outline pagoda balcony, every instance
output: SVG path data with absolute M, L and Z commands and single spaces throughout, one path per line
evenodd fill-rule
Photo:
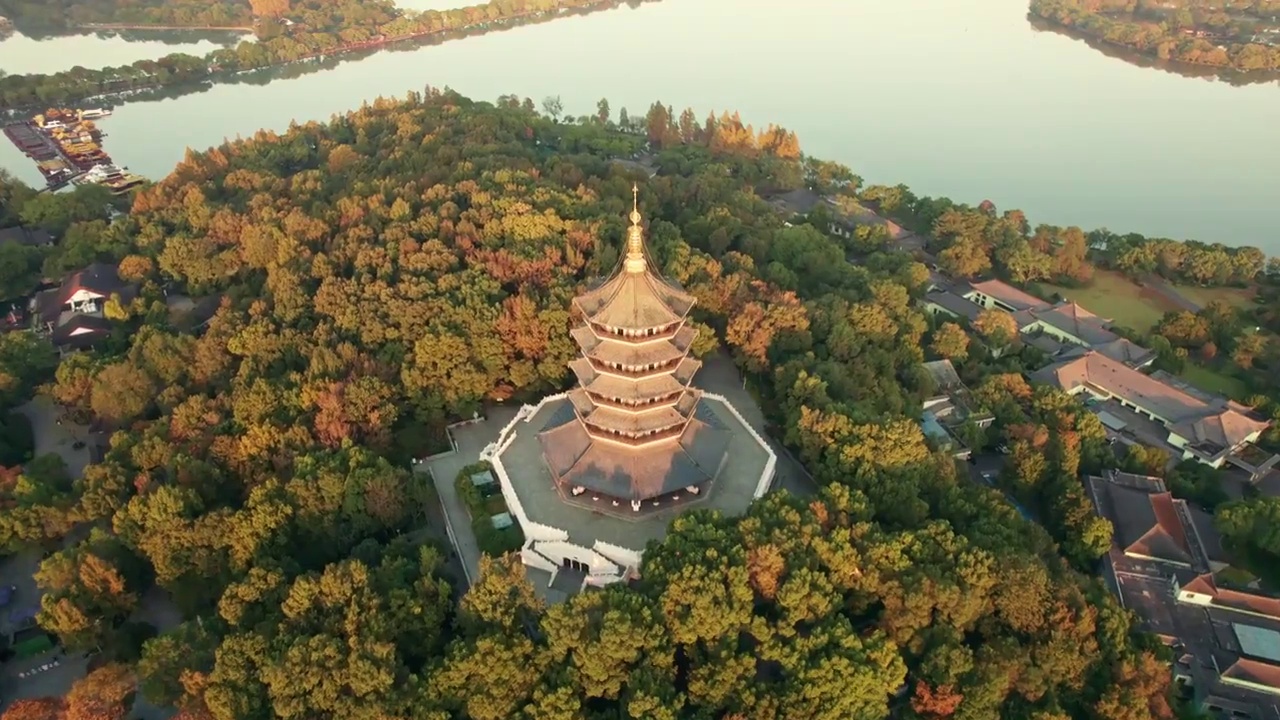
M 685 391 L 681 390 L 673 393 L 646 398 L 624 399 L 602 395 L 588 387 L 584 388 L 593 403 L 601 406 L 613 408 L 629 412 L 638 412 L 668 406 L 673 406 L 678 402 Z
M 613 328 L 589 321 L 586 326 L 599 338 L 632 343 L 643 343 L 660 340 L 668 340 L 674 338 L 684 324 L 684 320 L 662 327 L 636 330 Z
M 595 371 L 602 374 L 616 376 L 636 380 L 666 374 L 673 374 L 683 360 L 683 357 L 664 363 L 655 363 L 644 366 L 624 366 L 618 363 L 608 363 L 589 356 L 588 360 Z
M 592 423 L 588 420 L 584 420 L 582 425 L 586 428 L 588 435 L 595 439 L 621 444 L 629 447 L 636 448 L 681 437 L 688 423 L 688 419 L 681 423 L 664 428 L 639 432 L 625 432 L 610 428 L 601 427 Z
M 697 330 L 683 326 L 669 338 L 655 338 L 651 341 L 640 341 L 598 337 L 589 324 L 570 330 L 570 335 L 584 356 L 605 362 L 634 366 L 645 366 L 657 363 L 664 363 L 684 357 L 689 351 L 697 337 Z

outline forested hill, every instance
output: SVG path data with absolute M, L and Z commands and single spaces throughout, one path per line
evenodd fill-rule
M 883 718 L 1169 720 L 1168 666 L 1101 584 L 1073 569 L 1046 531 L 1024 519 L 998 493 L 958 477 L 951 457 L 930 452 L 912 415 L 934 388 L 921 368 L 926 346 L 971 359 L 982 399 L 1036 442 L 1042 474 L 1068 478 L 1095 461 L 1103 439 L 1069 397 L 1030 389 L 952 324 L 937 330 L 915 306 L 928 272 L 904 254 L 873 252 L 850 264 L 844 247 L 810 224 L 788 225 L 753 189 L 851 174 L 797 157 L 794 136 L 776 127 L 758 132 L 729 114 L 702 122 L 654 106 L 649 139 L 663 148 L 653 180 L 609 160 L 638 152 L 645 134 L 621 131 L 605 104 L 594 121 L 559 124 L 508 97 L 496 106 L 435 92 L 189 155 L 170 177 L 140 194 L 121 228 L 121 273 L 142 283 L 142 298 L 126 308 L 130 326 L 105 353 L 72 356 L 59 367 L 52 392 L 75 413 L 119 427 L 106 458 L 69 488 L 23 479 L 0 511 L 0 540 L 10 549 L 59 537 L 77 523 L 97 523 L 95 534 L 46 561 L 40 577 L 50 594 L 40 621 L 74 648 L 103 647 L 113 660 L 67 702 L 117 703 L 134 672 L 150 701 L 182 707 L 186 718 L 567 720 L 713 718 L 848 720 Z M 569 297 L 616 260 L 634 180 L 639 180 L 654 258 L 699 300 L 695 312 L 758 383 L 768 412 L 824 488 L 811 498 L 772 494 L 737 521 L 695 512 L 677 521 L 666 541 L 647 550 L 642 583 L 577 595 L 565 605 L 541 609 L 515 561 L 496 563 L 458 606 L 421 514 L 431 500 L 405 468 L 449 418 L 469 415 L 484 399 L 531 397 L 567 386 Z M 188 622 L 140 647 L 129 616 L 152 581 L 175 597 Z M 223 307 L 201 334 L 170 326 L 160 287 L 177 292 L 225 295 Z M 1063 551 L 1083 565 L 1109 542 L 1109 527 L 1061 528 Z

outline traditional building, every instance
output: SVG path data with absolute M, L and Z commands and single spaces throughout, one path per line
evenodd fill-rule
M 690 385 L 702 363 L 689 355 L 698 331 L 685 324 L 695 298 L 653 273 L 645 254 L 639 207 L 630 214 L 626 255 L 618 271 L 605 282 L 572 302 L 584 322 L 570 333 L 583 354 L 569 365 L 581 384 L 567 395 L 575 412 L 573 420 L 544 431 L 539 437 L 547 464 L 559 486 L 575 496 L 590 492 L 627 502 L 634 513 L 644 510 L 646 500 L 683 492 L 695 497 L 721 471 L 728 443 L 727 432 L 696 416 L 702 393 Z
M 480 456 L 492 464 L 505 501 L 527 539 L 521 551 L 524 564 L 556 575 L 565 571 L 582 574 L 582 584 L 601 585 L 637 576 L 645 543 L 662 538 L 672 518 L 695 505 L 736 516 L 771 487 L 777 458 L 769 446 L 724 397 L 701 391 L 693 382 L 703 363 L 690 355 L 698 332 L 687 320 L 695 298 L 658 274 L 646 252 L 641 213 L 635 196 L 623 260 L 608 278 L 572 301 L 579 324 L 571 333 L 582 354 L 569 365 L 580 383 L 576 388 L 525 407 Z

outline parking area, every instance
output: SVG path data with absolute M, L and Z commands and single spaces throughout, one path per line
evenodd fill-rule
M 90 461 L 89 443 L 92 439 L 90 429 L 86 426 L 61 421 L 61 411 L 53 401 L 43 395 L 35 398 L 16 409 L 31 422 L 35 441 L 35 455 L 54 453 L 62 457 L 72 478 L 81 477 L 84 468 Z
M 60 696 L 66 693 L 74 682 L 85 674 L 88 662 L 84 656 L 66 656 L 59 647 L 24 658 L 14 659 L 0 666 L 0 713 L 12 700 L 48 696 Z M 39 608 L 40 594 L 33 577 L 41 562 L 41 552 L 32 550 L 0 560 L 0 584 L 15 587 L 8 605 L 0 610 L 0 634 L 9 639 L 17 633 L 33 626 L 33 615 Z M 33 631 L 27 630 L 18 636 L 19 641 L 26 639 Z
M 88 662 L 84 656 L 66 656 L 59 647 L 35 655 L 10 661 L 0 666 L 0 712 L 13 700 L 46 696 L 60 696 L 66 693 L 74 682 L 85 674 Z M 61 410 L 52 400 L 42 395 L 17 408 L 32 424 L 36 455 L 55 454 L 62 458 L 71 477 L 79 478 L 90 459 L 91 432 L 87 426 L 61 421 Z M 0 585 L 15 587 L 7 607 L 0 609 L 0 634 L 8 638 L 32 625 L 34 615 L 39 609 L 41 595 L 34 578 L 43 556 L 40 550 L 28 550 L 0 560 Z M 84 533 L 78 532 L 66 539 L 63 546 L 76 542 Z

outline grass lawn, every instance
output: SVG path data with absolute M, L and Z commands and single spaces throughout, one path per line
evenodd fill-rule
M 1111 319 L 1114 324 L 1145 332 L 1149 330 L 1161 320 L 1165 312 L 1175 309 L 1166 299 L 1134 283 L 1119 273 L 1099 269 L 1089 287 L 1071 288 L 1042 283 L 1040 287 L 1049 292 L 1056 292 L 1099 316 Z
M 1188 360 L 1179 376 L 1196 387 L 1206 391 L 1220 394 L 1230 398 L 1237 399 L 1243 398 L 1247 393 L 1247 388 L 1244 383 L 1236 378 L 1197 364 Z
M 1191 285 L 1176 285 L 1176 291 L 1191 301 L 1203 307 L 1214 301 L 1222 301 L 1234 307 L 1246 309 L 1253 307 L 1255 291 L 1251 289 L 1228 287 L 1203 287 Z

